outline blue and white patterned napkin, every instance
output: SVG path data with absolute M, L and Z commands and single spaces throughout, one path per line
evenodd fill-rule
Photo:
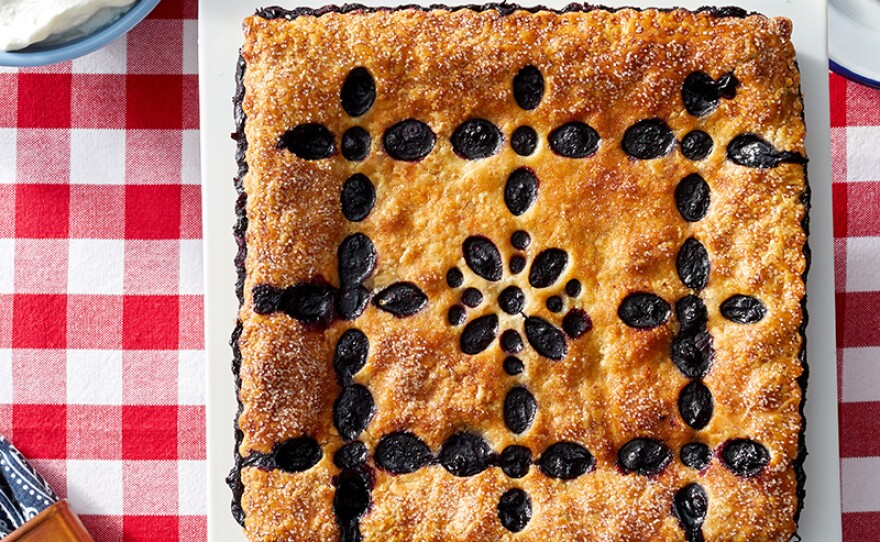
M 0 434 L 0 538 L 4 537 L 34 517 L 60 499 L 47 483 L 42 476 L 38 474 L 15 447 Z

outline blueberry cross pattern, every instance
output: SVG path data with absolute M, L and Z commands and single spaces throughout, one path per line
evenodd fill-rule
M 467 311 L 484 303 L 487 294 L 472 285 L 462 289 L 459 303 L 450 306 L 445 314 L 449 326 L 462 327 L 458 342 L 463 355 L 478 355 L 497 341 L 505 355 L 503 370 L 512 377 L 524 371 L 524 363 L 516 356 L 529 345 L 540 357 L 564 363 L 569 342 L 587 334 L 594 326 L 586 310 L 574 305 L 583 287 L 576 278 L 558 285 L 564 270 L 576 264 L 562 247 L 541 250 L 533 259 L 527 275 L 528 289 L 513 285 L 493 294 L 499 310 L 520 319 L 526 342 L 518 329 L 499 330 L 499 314 L 491 313 L 468 320 Z M 323 282 L 299 284 L 283 288 L 263 284 L 253 287 L 254 312 L 265 314 L 281 311 L 302 322 L 328 325 L 333 319 L 356 320 L 370 305 L 401 318 L 421 312 L 430 300 L 414 282 L 398 281 L 377 292 L 369 292 L 363 283 L 376 270 L 377 252 L 370 238 L 359 232 L 346 237 L 338 247 L 339 287 Z M 529 448 L 515 444 L 496 452 L 479 434 L 461 431 L 449 437 L 435 454 L 415 433 L 400 431 L 382 436 L 372 453 L 374 465 L 393 475 L 409 473 L 437 463 L 454 476 L 469 477 L 496 466 L 512 479 L 523 478 L 534 464 L 543 475 L 564 481 L 592 473 L 597 462 L 589 450 L 578 442 L 561 441 L 549 445 L 536 459 Z M 333 410 L 333 422 L 346 444 L 334 454 L 334 462 L 341 472 L 335 480 L 334 509 L 344 540 L 360 540 L 359 519 L 369 509 L 374 478 L 367 445 L 358 439 L 375 415 L 375 404 L 369 389 L 352 378 L 367 362 L 371 342 L 364 332 L 352 327 L 337 340 L 333 362 L 341 388 Z M 680 417 L 695 430 L 703 429 L 713 416 L 714 400 L 703 380 L 714 361 L 713 337 L 707 332 L 708 312 L 700 294 L 710 281 L 710 255 L 701 241 L 692 236 L 682 243 L 676 261 L 680 281 L 693 292 L 674 303 L 679 329 L 672 341 L 670 359 L 691 382 L 681 390 L 678 402 Z M 710 134 L 695 129 L 677 140 L 672 129 L 660 118 L 637 121 L 624 132 L 620 142 L 625 153 L 637 161 L 664 158 L 678 148 L 684 157 L 695 162 L 707 158 L 715 144 Z M 484 284 L 488 293 L 507 271 L 512 276 L 525 272 L 528 262 L 524 254 L 531 242 L 531 234 L 519 229 L 507 240 L 517 252 L 505 265 L 495 242 L 477 232 L 464 240 L 461 253 L 475 284 Z M 731 71 L 716 80 L 699 70 L 684 79 L 681 95 L 688 113 L 698 118 L 712 114 L 721 99 L 734 99 L 739 82 Z M 438 138 L 427 123 L 407 118 L 386 129 L 381 140 L 384 150 L 392 159 L 415 162 L 430 154 Z M 456 128 L 449 139 L 454 151 L 463 160 L 479 160 L 498 154 L 506 138 L 489 119 L 471 118 Z M 801 154 L 777 150 L 758 134 L 744 133 L 727 144 L 726 159 L 745 168 L 771 168 L 783 163 L 805 163 Z M 651 438 L 635 438 L 617 450 L 617 467 L 625 474 L 656 476 L 674 459 L 667 444 Z M 280 137 L 278 146 L 305 160 L 322 160 L 337 154 L 336 136 L 319 123 L 298 124 Z M 616 314 L 624 324 L 639 331 L 665 325 L 674 313 L 669 302 L 650 292 L 632 292 L 621 301 Z M 310 469 L 324 454 L 314 438 L 302 436 L 278 444 L 271 454 L 255 454 L 249 464 L 295 472 Z M 587 124 L 573 120 L 552 130 L 546 138 L 553 153 L 571 159 L 588 159 L 598 151 L 601 135 Z M 765 446 L 745 437 L 723 443 L 715 453 L 724 466 L 743 478 L 758 475 L 771 460 Z M 671 509 L 689 541 L 702 540 L 702 525 L 708 513 L 708 497 L 700 485 L 693 482 L 676 492 Z M 376 202 L 376 189 L 368 177 L 357 172 L 343 183 L 340 198 L 341 212 L 351 223 L 367 220 Z M 710 211 L 711 186 L 696 172 L 682 179 L 675 190 L 675 203 L 683 221 L 698 222 Z M 340 88 L 341 106 L 351 118 L 365 114 L 376 99 L 376 83 L 366 67 L 352 69 Z M 510 171 L 502 195 L 508 211 L 515 217 L 525 214 L 538 200 L 539 178 L 526 166 Z M 533 423 L 539 404 L 526 387 L 517 384 L 508 392 L 503 405 L 504 425 L 516 435 L 525 432 Z M 523 530 L 533 514 L 530 496 L 515 486 L 501 496 L 497 506 L 498 521 L 513 533 Z M 537 67 L 527 64 L 512 77 L 512 94 L 519 108 L 535 110 L 545 93 L 545 80 Z M 720 304 L 719 313 L 732 322 L 745 325 L 764 319 L 768 309 L 758 298 L 736 294 Z M 341 136 L 340 152 L 347 161 L 365 160 L 372 147 L 372 135 L 361 127 L 352 127 Z M 713 452 L 706 444 L 694 442 L 684 445 L 678 454 L 682 464 L 701 472 L 712 462 Z M 557 290 L 544 301 L 549 312 L 557 314 L 570 306 L 558 324 L 524 312 L 527 297 L 549 287 Z M 533 155 L 540 137 L 532 127 L 520 125 L 509 137 L 510 145 L 519 156 Z M 449 288 L 463 288 L 465 273 L 455 266 L 445 273 Z

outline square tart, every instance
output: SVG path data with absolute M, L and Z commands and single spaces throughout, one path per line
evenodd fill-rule
M 795 535 L 802 497 L 805 290 L 808 195 L 802 97 L 789 20 L 729 9 L 614 10 L 575 4 L 561 11 L 512 6 L 286 9 L 267 7 L 245 21 L 235 100 L 239 167 L 237 216 L 239 321 L 232 339 L 238 400 L 236 465 L 229 479 L 234 495 L 233 511 L 251 541 L 786 541 Z

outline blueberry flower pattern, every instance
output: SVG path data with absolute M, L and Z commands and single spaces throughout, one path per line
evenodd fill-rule
M 461 291 L 460 303 L 449 308 L 447 315 L 448 323 L 454 326 L 465 325 L 460 337 L 460 348 L 464 354 L 475 355 L 487 350 L 500 335 L 499 345 L 503 352 L 512 356 L 522 353 L 528 344 L 538 355 L 553 361 L 564 360 L 568 351 L 568 340 L 577 339 L 592 329 L 592 320 L 581 308 L 571 308 L 557 325 L 539 316 L 526 314 L 527 293 L 537 294 L 540 289 L 557 287 L 558 291 L 546 299 L 546 306 L 551 313 L 560 313 L 565 305 L 562 296 L 577 298 L 581 291 L 581 281 L 572 278 L 562 289 L 559 279 L 569 265 L 568 253 L 558 248 L 550 248 L 542 251 L 535 257 L 528 272 L 529 289 L 525 291 L 517 285 L 506 286 L 494 300 L 496 311 L 467 321 L 467 308 L 476 308 L 483 304 L 485 296 L 479 288 L 469 287 Z M 469 236 L 462 245 L 463 257 L 468 269 L 488 286 L 503 279 L 506 267 L 510 275 L 518 275 L 525 270 L 527 259 L 522 253 L 514 255 L 505 267 L 499 249 L 491 240 L 483 236 Z M 522 326 L 518 329 L 499 330 L 499 312 L 522 317 Z M 529 234 L 521 230 L 514 233 L 510 241 L 514 248 L 525 252 L 530 242 Z M 464 274 L 455 266 L 447 271 L 447 283 L 452 288 L 460 288 L 464 281 Z

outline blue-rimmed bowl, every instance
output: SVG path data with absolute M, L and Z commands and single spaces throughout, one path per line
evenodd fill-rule
M 830 65 L 831 69 L 840 75 L 867 86 L 880 89 L 880 14 L 880 0 L 830 0 L 828 6 L 828 45 Z
M 0 66 L 20 67 L 33 66 L 42 66 L 74 59 L 98 50 L 127 33 L 147 16 L 156 6 L 160 0 L 138 0 L 133 7 L 119 18 L 108 25 L 100 28 L 91 34 L 71 41 L 52 45 L 45 45 L 35 44 L 21 50 L 9 52 L 0 52 Z

